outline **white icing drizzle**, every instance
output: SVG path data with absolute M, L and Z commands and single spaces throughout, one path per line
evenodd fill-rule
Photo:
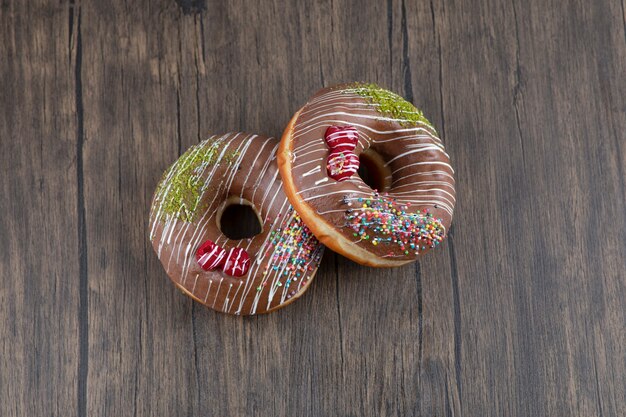
M 301 175 L 304 177 L 306 177 L 320 171 L 321 170 L 321 166 L 316 166 L 318 167 L 315 167 L 303 174 Z

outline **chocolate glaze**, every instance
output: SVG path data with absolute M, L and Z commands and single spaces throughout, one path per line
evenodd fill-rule
M 153 247 L 170 278 L 183 292 L 209 307 L 225 313 L 247 315 L 268 312 L 286 305 L 298 297 L 306 290 L 318 267 L 324 248 L 302 223 L 285 196 L 275 158 L 278 141 L 272 138 L 242 133 L 231 133 L 221 136 L 214 136 L 193 147 L 186 156 L 215 146 L 215 156 L 193 172 L 201 178 L 200 204 L 195 215 L 183 216 L 176 213 L 167 202 L 175 192 L 173 177 L 176 166 L 166 172 L 155 193 L 151 210 L 151 239 Z M 196 249 L 206 240 L 211 240 L 225 249 L 240 247 L 246 250 L 252 261 L 247 274 L 241 278 L 229 276 L 219 270 L 205 271 L 198 265 L 195 256 Z M 263 231 L 251 239 L 230 240 L 220 232 L 216 219 L 227 202 L 237 201 L 252 205 L 262 220 Z M 188 163 L 184 156 L 176 164 Z
M 323 243 L 358 262 L 371 264 L 351 255 L 350 250 L 326 241 L 317 223 L 321 220 L 341 234 L 343 238 L 378 258 L 392 259 L 404 263 L 414 260 L 431 248 L 420 249 L 418 255 L 412 250 L 408 255 L 393 244 L 373 245 L 371 240 L 364 240 L 354 236 L 354 230 L 346 226 L 346 210 L 358 209 L 358 198 L 369 199 L 377 198 L 375 193 L 357 174 L 340 183 L 327 176 L 326 161 L 329 151 L 324 141 L 324 133 L 330 125 L 351 125 L 356 127 L 359 133 L 359 141 L 354 152 L 358 155 L 369 148 L 381 156 L 391 177 L 386 179 L 391 185 L 386 196 L 401 205 L 412 203 L 405 212 L 416 213 L 428 210 L 435 220 L 439 220 L 445 231 L 449 229 L 455 204 L 454 173 L 442 143 L 433 127 L 427 122 L 412 123 L 400 117 L 393 118 L 380 112 L 376 104 L 356 92 L 354 85 L 342 85 L 324 89 L 315 94 L 309 101 L 294 117 L 284 135 L 279 155 L 279 163 L 286 184 L 293 184 L 294 189 L 288 191 L 289 199 L 301 212 L 311 229 Z M 307 205 L 318 219 L 312 219 L 305 215 L 305 206 L 301 205 Z M 283 165 L 282 158 L 290 158 L 290 164 Z M 284 172 L 283 166 L 290 168 L 290 172 Z M 372 266 L 386 266 L 371 262 Z

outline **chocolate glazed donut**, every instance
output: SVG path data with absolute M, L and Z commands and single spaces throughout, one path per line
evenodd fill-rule
M 248 315 L 269 312 L 284 306 L 297 298 L 306 290 L 318 267 L 324 248 L 303 223 L 288 201 L 284 193 L 275 158 L 278 141 L 272 138 L 242 133 L 230 133 L 222 136 L 214 136 L 192 147 L 167 170 L 156 189 L 150 215 L 150 237 L 153 247 L 170 278 L 178 288 L 197 301 L 215 310 L 231 314 Z M 234 206 L 247 208 L 258 220 L 261 231 L 250 238 L 227 237 L 224 233 L 223 215 Z
M 397 95 L 372 84 L 353 83 L 324 89 L 315 94 L 292 118 L 283 135 L 278 154 L 279 169 L 284 182 L 287 197 L 319 240 L 333 250 L 361 264 L 377 267 L 399 266 L 413 261 L 442 242 L 451 223 L 455 203 L 454 172 L 442 142 L 432 125 L 413 105 Z

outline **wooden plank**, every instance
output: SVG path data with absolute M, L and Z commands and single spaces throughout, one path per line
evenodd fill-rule
M 343 399 L 339 408 L 348 415 L 446 415 L 456 400 L 448 370 L 454 369 L 454 336 L 447 331 L 454 328 L 453 317 L 449 248 L 445 247 L 434 252 L 418 264 L 396 269 L 380 270 L 358 266 L 342 258 L 337 259 L 338 309 L 340 314 L 343 361 L 341 382 Z M 329 45 L 340 44 L 343 49 L 337 53 L 322 55 L 324 73 L 331 83 L 354 79 L 376 82 L 400 93 L 416 103 L 439 127 L 439 76 L 436 45 L 433 41 L 433 24 L 430 4 L 422 2 L 410 4 L 400 1 L 391 1 L 360 10 L 360 3 L 351 2 L 335 9 L 335 32 L 323 31 L 320 36 L 327 36 Z M 354 31 L 358 27 L 368 27 L 372 30 Z
M 82 203 L 78 185 L 81 177 L 80 166 L 77 162 L 77 139 L 74 75 L 75 52 L 70 41 L 72 28 L 68 23 L 68 9 L 55 2 L 43 2 L 38 8 L 29 8 L 23 1 L 4 1 L 0 6 L 0 167 L 0 237 L 0 318 L 0 416 L 42 415 L 75 415 L 79 390 L 79 327 L 81 269 L 79 264 L 81 233 L 78 220 Z
M 148 239 L 147 216 L 153 190 L 164 169 L 178 156 L 182 145 L 181 136 L 196 142 L 198 134 L 188 135 L 187 103 L 192 105 L 195 122 L 195 95 L 181 98 L 181 80 L 195 88 L 193 67 L 183 67 L 182 55 L 194 50 L 180 48 L 189 43 L 188 33 L 180 32 L 176 24 L 177 6 L 162 10 L 164 4 L 142 5 L 117 3 L 109 4 L 94 1 L 82 3 L 77 9 L 77 34 L 83 50 L 81 78 L 83 84 L 85 193 L 89 268 L 89 362 L 86 409 L 89 415 L 194 415 L 197 392 L 193 369 L 195 348 L 193 338 L 192 303 L 173 289 L 153 254 Z
M 192 371 L 198 381 L 196 410 L 209 410 L 216 415 L 261 414 L 281 415 L 332 414 L 340 391 L 319 381 L 338 381 L 340 357 L 336 337 L 338 331 L 334 271 L 327 263 L 318 273 L 314 287 L 300 300 L 287 308 L 267 316 L 244 319 L 223 316 L 198 306 L 193 308 L 194 328 L 194 342 L 197 349 L 197 360 Z M 285 6 L 280 2 L 266 1 L 251 9 L 244 0 L 209 5 L 203 15 L 183 15 L 179 22 L 181 30 L 192 30 L 195 41 L 189 55 L 198 57 L 196 69 L 199 95 L 198 112 L 202 117 L 197 130 L 190 130 L 186 136 L 195 140 L 217 131 L 244 130 L 278 137 L 291 114 L 290 104 L 303 101 L 309 92 L 297 87 L 301 83 L 310 83 L 312 89 L 318 86 L 319 65 L 306 69 L 303 74 L 290 74 L 292 65 L 304 65 L 280 57 L 302 55 L 317 57 L 318 50 L 302 50 L 300 29 L 295 22 L 302 22 L 304 10 Z M 278 24 L 277 16 L 292 24 Z
M 624 51 L 616 4 L 608 2 L 570 4 L 539 2 L 488 3 L 474 4 L 446 2 L 434 8 L 441 49 L 445 131 L 452 155 L 456 155 L 460 199 L 454 237 L 457 262 L 460 314 L 459 412 L 468 415 L 624 415 L 624 322 L 624 248 L 619 242 L 624 242 L 624 107 L 618 103 L 624 96 Z

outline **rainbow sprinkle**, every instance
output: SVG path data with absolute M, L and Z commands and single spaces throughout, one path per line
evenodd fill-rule
M 302 284 L 308 280 L 307 271 L 313 271 L 321 259 L 323 247 L 311 232 L 304 224 L 298 214 L 291 207 L 288 214 L 291 218 L 285 225 L 272 231 L 269 237 L 269 244 L 263 257 L 269 254 L 271 258 L 263 273 L 265 278 L 256 291 L 261 291 L 268 283 L 270 274 L 274 274 L 279 277 L 273 285 L 280 288 L 284 285 L 288 288 L 292 283 L 302 280 Z M 290 292 L 286 298 L 290 298 L 297 293 L 297 289 Z
M 422 251 L 438 246 L 445 239 L 445 230 L 440 219 L 435 219 L 428 208 L 416 213 L 407 212 L 411 204 L 401 205 L 397 204 L 394 199 L 374 193 L 374 198 L 355 198 L 350 201 L 344 196 L 344 202 L 349 206 L 353 206 L 355 201 L 357 207 L 345 210 L 346 226 L 352 229 L 353 235 L 361 240 L 368 241 L 374 246 L 383 245 L 396 245 L 405 256 L 413 253 L 417 255 Z M 388 256 L 395 256 L 394 252 L 390 252 Z

